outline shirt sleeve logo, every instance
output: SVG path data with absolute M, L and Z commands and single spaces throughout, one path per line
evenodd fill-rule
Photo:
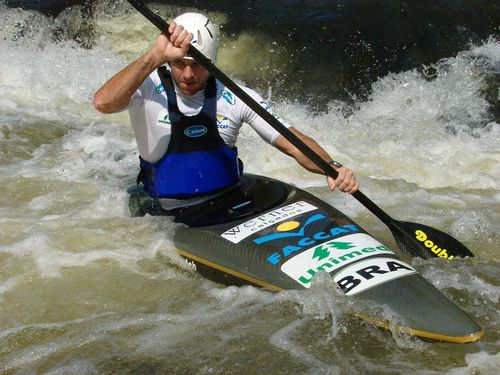
M 267 101 L 261 100 L 259 103 L 263 108 L 277 119 L 280 121 L 281 121 L 280 117 L 274 112 L 270 106 Z
M 236 100 L 232 92 L 224 88 L 221 93 L 221 95 L 229 104 L 234 105 L 236 104 Z
M 162 83 L 158 84 L 155 88 L 156 92 L 159 94 L 160 94 L 165 91 L 164 87 Z

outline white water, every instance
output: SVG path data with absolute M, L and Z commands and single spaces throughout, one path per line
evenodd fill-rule
M 275 111 L 299 129 L 316 138 L 334 157 L 355 170 L 367 195 L 390 214 L 399 219 L 425 223 L 448 232 L 467 245 L 478 257 L 457 262 L 413 260 L 413 264 L 424 276 L 478 320 L 487 333 L 478 344 L 459 346 L 427 343 L 368 327 L 346 314 L 350 303 L 343 296 L 332 294 L 326 279 L 309 291 L 272 294 L 252 287 L 224 288 L 197 277 L 174 252 L 171 241 L 172 225 L 155 217 L 129 218 L 126 188 L 134 183 L 138 156 L 126 113 L 104 117 L 94 110 L 90 101 L 95 90 L 150 42 L 148 30 L 137 15 L 116 17 L 113 29 L 108 18 L 99 19 L 102 36 L 90 51 L 70 41 L 52 42 L 46 36 L 58 23 L 76 16 L 70 9 L 53 24 L 41 16 L 0 6 L 0 66 L 0 348 L 0 372 L 28 374 L 99 373 L 252 373 L 258 365 L 267 373 L 400 373 L 402 367 L 413 373 L 493 374 L 499 363 L 498 311 L 500 166 L 499 125 L 490 119 L 486 100 L 480 94 L 487 78 L 500 73 L 500 42 L 492 40 L 435 64 L 438 78 L 427 80 L 414 70 L 381 78 L 374 86 L 370 102 L 359 102 L 349 118 L 343 115 L 346 104 L 333 101 L 328 112 L 313 116 L 304 103 L 274 103 Z M 243 131 L 238 145 L 247 170 L 298 184 L 332 203 L 394 248 L 390 233 L 366 209 L 346 195 L 326 192 L 323 178 L 303 171 L 292 161 L 265 144 L 249 129 Z M 38 27 L 19 26 L 27 20 Z

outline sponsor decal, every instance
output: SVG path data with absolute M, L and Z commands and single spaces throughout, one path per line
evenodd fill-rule
M 351 266 L 335 275 L 334 280 L 344 292 L 347 295 L 354 295 L 378 285 L 385 283 L 391 280 L 417 273 L 412 267 L 398 259 L 383 257 L 378 257 L 359 262 Z
M 238 243 L 249 236 L 259 231 L 275 224 L 294 217 L 301 214 L 317 209 L 318 208 L 304 201 L 298 201 L 269 212 L 252 219 L 230 229 L 221 234 L 222 237 L 234 243 Z
M 306 235 L 306 229 L 313 223 L 327 218 L 324 214 L 318 213 L 308 218 L 299 230 L 292 232 L 292 230 L 299 227 L 300 223 L 296 221 L 291 221 L 278 225 L 276 229 L 279 233 L 273 233 L 253 240 L 253 243 L 260 244 L 281 239 L 290 239 L 294 242 L 283 247 L 280 251 L 272 254 L 266 259 L 269 263 L 276 265 L 284 258 L 288 257 L 294 253 L 305 248 L 332 238 L 342 234 L 346 234 L 360 231 L 359 227 L 353 224 L 336 227 L 331 227 L 325 230 Z
M 275 113 L 274 112 L 271 108 L 267 101 L 261 100 L 259 103 L 263 108 L 277 119 L 281 121 L 280 117 Z
M 270 111 L 270 107 L 268 103 L 266 102 L 268 101 L 263 101 L 263 100 L 258 103 L 267 111 Z
M 165 91 L 164 87 L 162 83 L 158 84 L 155 88 L 156 92 L 159 94 L 160 94 Z
M 316 214 L 308 218 L 300 230 L 295 232 L 279 233 L 275 233 L 258 238 L 253 240 L 254 243 L 259 244 L 275 240 L 275 239 L 291 237 L 304 237 L 305 229 L 311 224 L 319 220 L 326 218 L 326 216 L 320 213 L 321 214 Z M 289 230 L 294 229 L 301 224 L 295 221 L 293 222 L 285 223 L 275 228 L 279 231 L 284 230 Z
M 217 127 L 220 129 L 225 129 L 229 127 L 229 120 L 227 117 L 219 115 L 216 116 Z
M 186 129 L 185 128 L 184 134 L 188 137 L 200 137 L 204 135 L 208 130 L 205 126 L 201 125 L 193 125 L 195 126 L 191 126 Z
M 236 100 L 232 92 L 224 88 L 221 93 L 221 95 L 229 104 L 234 105 L 236 104 Z
M 304 251 L 285 262 L 281 268 L 283 272 L 304 286 L 309 287 L 312 279 L 315 274 L 320 271 L 324 271 L 331 273 L 349 264 L 374 255 L 381 255 L 394 254 L 391 250 L 370 236 L 364 233 L 357 233 L 340 237 L 320 244 Z
M 160 127 L 170 128 L 171 126 L 171 122 L 170 120 L 168 111 L 161 111 L 158 116 L 157 120 L 156 125 Z
M 443 249 L 439 247 L 439 246 L 429 239 L 427 235 L 424 231 L 418 230 L 415 231 L 416 239 L 422 242 L 428 249 L 439 257 L 445 258 L 450 260 L 454 258 L 454 256 L 447 253 L 447 249 Z

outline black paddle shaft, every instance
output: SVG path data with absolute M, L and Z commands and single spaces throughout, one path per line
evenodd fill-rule
M 219 69 L 205 56 L 198 50 L 190 44 L 188 54 L 204 67 L 210 73 L 222 83 L 264 120 L 269 124 L 319 167 L 326 175 L 335 179 L 338 175 L 337 171 L 287 128 L 275 117 L 258 103 Z M 413 223 L 399 222 L 391 217 L 359 190 L 351 195 L 388 226 L 395 238 L 400 248 L 407 253 L 427 258 L 439 255 L 430 251 L 424 244 L 415 239 L 415 233 L 418 229 L 413 228 L 421 224 Z M 128 0 L 131 5 L 152 23 L 162 32 L 168 34 L 169 25 L 158 15 L 149 9 L 142 1 Z M 449 248 L 447 252 L 454 256 L 472 256 L 474 255 L 454 238 L 431 227 L 424 226 L 430 237 L 438 237 L 443 241 L 448 240 L 447 246 L 457 243 L 461 245 L 455 248 Z M 411 233 L 409 228 L 407 224 L 412 224 Z

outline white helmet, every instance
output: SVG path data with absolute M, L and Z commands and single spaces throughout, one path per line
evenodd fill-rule
M 191 44 L 213 62 L 215 62 L 217 57 L 218 40 L 217 37 L 217 30 L 214 24 L 204 15 L 197 13 L 185 13 L 173 19 L 177 24 L 181 25 L 189 32 L 193 33 L 193 39 Z M 191 57 L 187 57 L 185 58 L 192 59 Z

